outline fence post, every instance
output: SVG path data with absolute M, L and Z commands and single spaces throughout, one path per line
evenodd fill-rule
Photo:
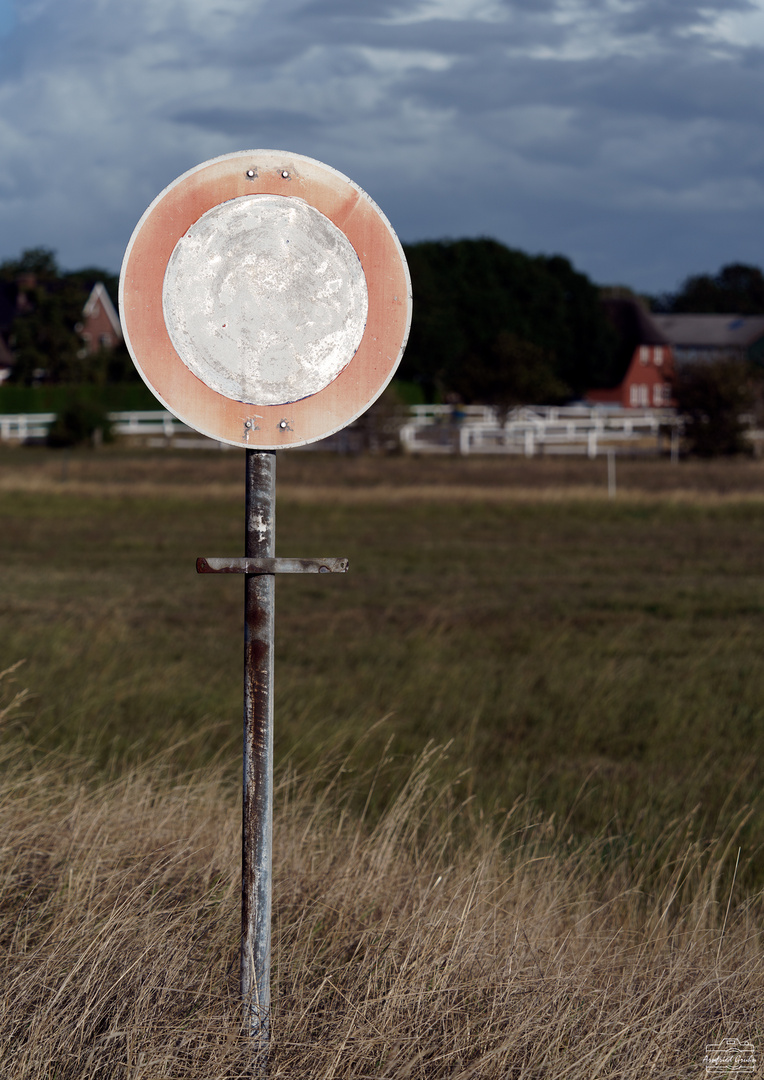
M 614 449 L 610 448 L 607 452 L 608 468 L 608 493 L 610 499 L 616 497 L 616 454 Z

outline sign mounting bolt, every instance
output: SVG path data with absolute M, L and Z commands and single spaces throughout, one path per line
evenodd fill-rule
M 257 177 L 257 173 L 256 169 L 251 168 L 246 171 L 246 175 L 248 179 L 252 180 Z
M 281 174 L 282 178 L 286 179 L 290 179 L 290 174 L 288 170 L 283 170 Z

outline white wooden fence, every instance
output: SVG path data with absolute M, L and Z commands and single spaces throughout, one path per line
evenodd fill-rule
M 114 435 L 141 438 L 150 445 L 162 446 L 166 445 L 207 447 L 226 446 L 201 435 L 183 423 L 166 410 L 111 411 L 108 416 Z M 0 442 L 22 442 L 44 439 L 57 414 L 50 412 L 46 413 L 12 414 L 0 414 Z
M 56 418 L 56 413 L 34 413 L 32 414 L 0 414 L 0 441 L 6 442 L 11 441 L 17 441 L 24 442 L 30 439 L 44 438 L 47 434 L 49 428 Z
M 599 406 L 525 407 L 512 409 L 502 421 L 495 410 L 488 406 L 464 406 L 422 405 L 411 407 L 409 420 L 400 428 L 400 442 L 404 451 L 415 454 L 517 454 L 530 457 L 540 454 L 581 454 L 592 458 L 614 449 L 658 449 L 667 437 L 673 453 L 678 449 L 679 423 L 672 409 L 625 410 Z M 115 435 L 139 438 L 151 446 L 202 447 L 228 447 L 200 435 L 165 410 L 118 411 L 108 414 Z M 0 414 L 0 442 L 23 442 L 44 439 L 57 414 L 52 413 Z
M 400 436 L 403 449 L 413 454 L 517 454 L 530 457 L 540 454 L 579 454 L 594 458 L 600 453 L 620 449 L 640 448 L 658 450 L 666 438 L 673 454 L 678 449 L 679 423 L 673 410 L 667 409 L 630 410 L 598 406 L 536 407 L 521 407 L 510 410 L 503 421 L 493 408 L 481 406 L 414 406 L 410 421 L 401 428 Z

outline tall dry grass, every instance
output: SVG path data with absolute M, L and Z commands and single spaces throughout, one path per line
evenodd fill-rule
M 695 838 L 692 813 L 668 825 L 649 850 L 606 839 L 576 845 L 561 822 L 534 819 L 524 803 L 490 821 L 429 779 L 436 752 L 430 748 L 415 764 L 385 813 L 373 825 L 352 814 L 331 779 L 283 774 L 278 781 L 275 842 L 272 1077 L 505 1078 L 684 1077 L 703 1073 L 704 1044 L 726 1036 L 757 1039 L 761 1035 L 764 982 L 761 942 L 761 896 L 737 896 L 732 876 L 738 853 L 734 831 L 703 844 Z M 103 782 L 72 757 L 35 754 L 7 706 L 0 714 L 4 729 L 0 794 L 0 941 L 0 1075 L 6 1080 L 231 1078 L 251 1075 L 251 1051 L 237 1024 L 239 817 L 234 793 L 216 765 L 194 776 L 173 774 L 171 753 Z M 361 779 L 369 788 L 388 777 L 384 761 L 374 776 Z

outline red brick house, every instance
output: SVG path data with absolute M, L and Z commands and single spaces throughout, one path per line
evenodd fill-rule
M 624 378 L 620 384 L 614 388 L 594 389 L 586 391 L 586 400 L 596 404 L 613 404 L 628 408 L 665 408 L 673 406 L 671 383 L 673 368 L 673 357 L 671 348 L 664 345 L 639 345 L 635 350 Z
M 121 327 L 117 313 L 104 285 L 98 281 L 94 286 L 83 309 L 83 319 L 75 328 L 84 342 L 84 355 L 96 353 L 101 349 L 113 349 L 122 339 Z
M 654 314 L 647 311 L 635 298 L 603 300 L 603 307 L 623 340 L 634 345 L 624 378 L 616 387 L 589 389 L 585 396 L 588 401 L 597 404 L 614 404 L 626 408 L 665 407 L 673 405 L 671 385 L 674 373 L 687 365 L 712 362 L 721 359 L 735 359 L 764 365 L 764 315 L 744 316 L 733 314 Z
M 629 408 L 665 408 L 673 405 L 671 384 L 674 370 L 674 358 L 669 338 L 656 323 L 653 316 L 635 298 L 603 300 L 606 313 L 623 340 L 629 343 L 630 359 L 621 382 L 614 387 L 590 389 L 585 394 L 587 401 L 597 404 L 611 404 Z
M 84 358 L 103 349 L 113 349 L 121 343 L 123 335 L 117 313 L 104 285 L 99 282 L 94 285 L 82 311 L 81 319 L 74 328 L 83 344 L 79 355 Z M 34 309 L 30 296 L 39 285 L 35 274 L 27 273 L 21 275 L 14 281 L 0 281 L 0 382 L 5 381 L 12 374 L 16 359 L 13 348 L 13 326 L 17 316 L 23 316 Z M 47 290 L 56 289 L 57 282 L 43 282 L 41 286 Z

